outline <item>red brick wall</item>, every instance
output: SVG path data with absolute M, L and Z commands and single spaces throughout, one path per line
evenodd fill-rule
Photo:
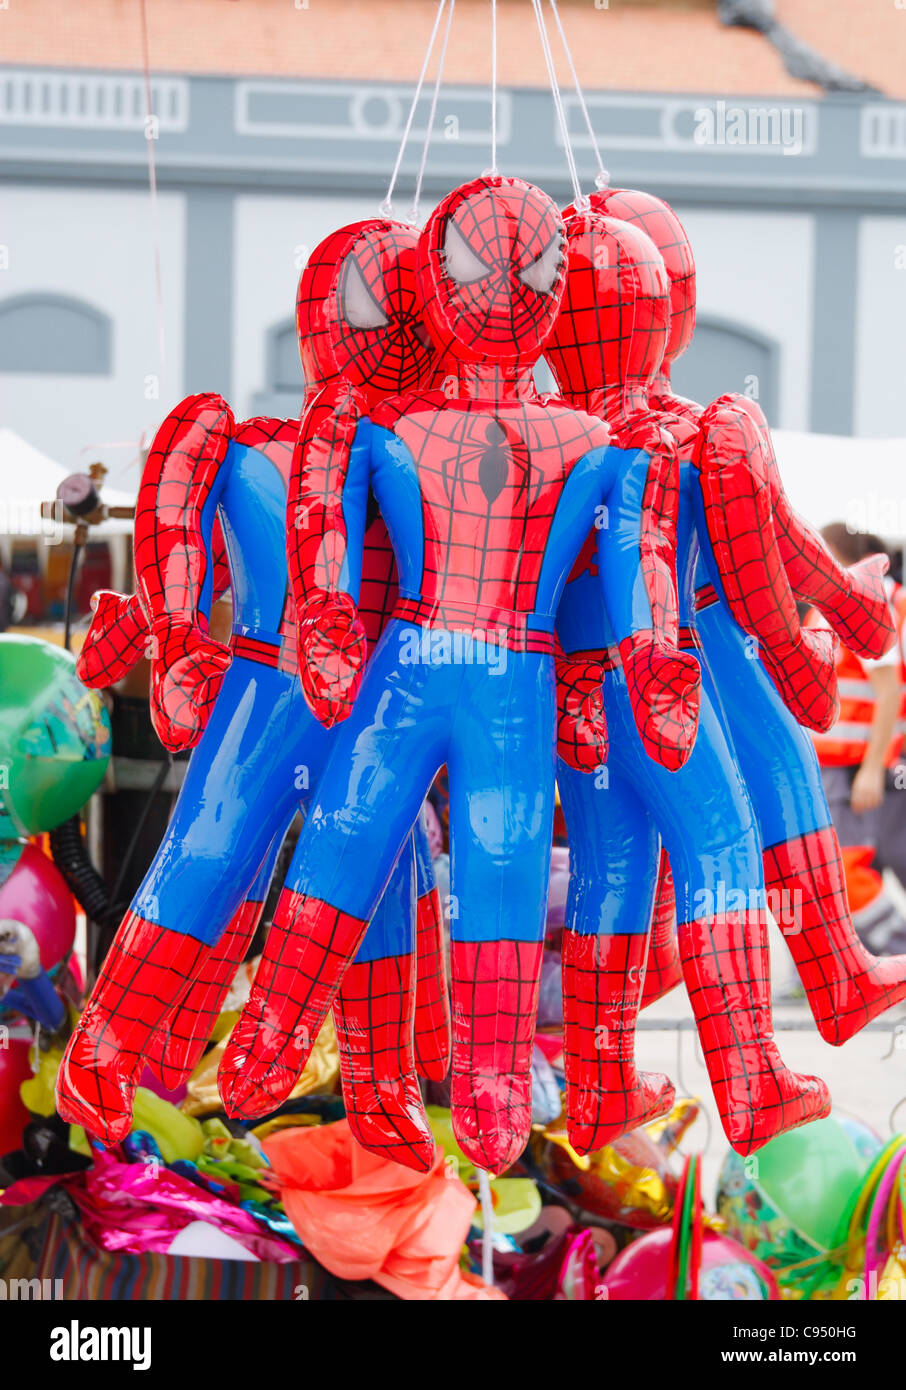
M 308 0 L 307 10 L 301 0 L 147 0 L 152 66 L 162 71 L 411 80 L 417 75 L 436 8 L 433 0 Z M 608 9 L 598 9 L 594 0 L 561 0 L 560 7 L 584 85 L 595 89 L 815 95 L 816 88 L 788 77 L 771 46 L 758 35 L 718 25 L 713 6 L 698 0 L 611 0 Z M 12 0 L 0 14 L 0 52 L 5 62 L 41 65 L 133 68 L 141 66 L 139 0 Z M 906 97 L 906 13 L 891 0 L 778 0 L 778 16 L 825 54 L 881 87 L 888 95 Z M 547 82 L 529 0 L 500 0 L 500 81 L 512 85 L 544 86 Z M 489 66 L 489 0 L 458 0 L 446 71 L 451 83 L 485 83 Z

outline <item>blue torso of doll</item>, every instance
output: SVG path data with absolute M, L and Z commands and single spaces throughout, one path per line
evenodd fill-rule
M 564 649 L 568 654 L 581 651 L 602 651 L 614 645 L 616 637 L 599 578 L 599 553 L 593 532 L 587 540 L 566 584 L 557 613 L 557 634 Z M 691 463 L 681 460 L 677 524 L 677 544 L 676 563 L 679 621 L 681 627 L 695 627 L 695 591 L 701 547 L 694 507 L 694 475 Z
M 218 482 L 205 508 L 207 525 L 212 527 L 214 511 L 218 511 L 229 557 L 233 604 L 233 631 L 244 634 L 280 635 L 287 607 L 288 581 L 286 558 L 286 522 L 287 486 L 298 422 L 261 421 L 240 428 L 227 453 Z M 202 607 L 210 604 L 210 574 Z

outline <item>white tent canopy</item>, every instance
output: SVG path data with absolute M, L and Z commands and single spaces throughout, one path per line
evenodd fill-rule
M 845 522 L 851 530 L 872 532 L 889 542 L 902 542 L 906 537 L 906 438 L 881 439 L 844 437 L 775 430 L 772 434 L 780 474 L 793 507 L 817 528 L 836 521 Z
M 18 537 L 33 536 L 49 539 L 59 531 L 59 523 L 42 517 L 40 504 L 54 500 L 58 486 L 67 475 L 69 471 L 8 428 L 0 428 L 0 536 Z M 91 530 L 92 538 L 100 539 L 132 533 L 132 522 L 127 519 L 109 519 Z M 104 486 L 101 491 L 102 500 L 109 506 L 128 506 L 134 504 L 135 497 L 121 491 Z
M 886 439 L 854 438 L 775 430 L 773 436 L 776 456 L 786 491 L 795 509 L 815 526 L 843 520 L 854 530 L 872 531 L 893 542 L 906 540 L 906 438 Z M 41 519 L 40 502 L 52 500 L 67 470 L 12 431 L 0 427 L 0 535 L 46 535 L 50 523 Z M 97 538 L 130 533 L 133 525 L 129 520 L 108 520 L 91 532 Z M 108 506 L 129 505 L 136 499 L 127 493 L 104 486 L 102 497 Z

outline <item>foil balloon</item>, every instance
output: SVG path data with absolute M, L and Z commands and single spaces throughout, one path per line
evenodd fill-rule
M 307 1130 L 288 1130 L 269 1136 L 262 1145 L 278 1182 L 280 1199 L 301 1241 L 314 1258 L 342 1280 L 373 1280 L 399 1298 L 418 1301 L 503 1299 L 504 1295 L 461 1267 L 462 1250 L 476 1207 L 475 1197 L 447 1169 L 439 1149 L 426 1173 L 414 1173 L 363 1149 L 353 1141 L 346 1121 Z
M 831 1255 L 846 1237 L 846 1219 L 868 1170 L 881 1151 L 881 1140 L 865 1124 L 836 1110 L 830 1116 L 809 1127 L 779 1136 L 759 1153 L 757 1177 L 737 1154 L 729 1153 L 720 1170 L 717 1191 L 717 1212 L 725 1220 L 729 1234 L 771 1267 L 791 1297 L 828 1296 L 840 1278 L 840 1257 Z M 858 1258 L 854 1275 L 862 1274 Z
M 197 1221 L 205 1222 L 231 1237 L 247 1252 L 246 1258 L 283 1263 L 298 1260 L 298 1249 L 273 1235 L 251 1213 L 213 1193 L 204 1190 L 181 1173 L 159 1162 L 121 1161 L 117 1155 L 95 1150 L 92 1168 L 60 1177 L 26 1179 L 8 1189 L 1 1200 L 22 1203 L 32 1200 L 50 1187 L 59 1185 L 75 1203 L 85 1235 L 97 1249 L 120 1253 L 167 1252 L 178 1233 Z
M 53 829 L 80 810 L 102 781 L 111 751 L 110 721 L 100 697 L 85 688 L 77 676 L 75 659 L 60 648 L 35 637 L 3 634 L 0 640 L 0 750 L 5 770 L 0 786 L 0 865 L 6 866 L 17 860 L 21 837 Z
M 585 1210 L 597 1216 L 640 1230 L 655 1229 L 670 1221 L 678 1180 L 671 1171 L 665 1152 L 652 1141 L 644 1128 L 624 1135 L 577 1163 L 575 1154 L 562 1135 L 553 1133 L 549 1126 L 544 1139 L 532 1142 L 540 1170 L 552 1184 L 571 1196 Z
M 156 1064 L 166 1086 L 175 1091 L 190 1075 L 256 928 L 280 845 L 292 817 L 309 801 L 331 741 L 303 698 L 296 644 L 296 614 L 287 574 L 285 534 L 287 487 L 299 421 L 259 419 L 238 423 L 220 396 L 191 396 L 169 415 L 155 438 L 139 492 L 135 544 L 138 602 L 102 595 L 80 662 L 85 678 L 104 685 L 141 654 L 140 633 L 151 655 L 151 713 L 158 735 L 172 750 L 195 747 L 168 831 L 119 931 L 64 1059 L 58 1084 L 59 1113 L 111 1143 L 128 1133 L 134 1088 L 146 1058 Z M 383 878 L 360 955 L 336 1004 L 339 1045 L 351 1127 L 359 1139 L 420 1168 L 430 1164 L 433 1144 L 415 1078 L 412 1025 L 415 1010 L 418 1062 L 427 1076 L 444 1076 L 449 1050 L 449 1021 L 440 942 L 440 916 L 427 849 L 411 837 Z M 399 224 L 376 218 L 341 229 L 316 248 L 300 279 L 296 314 L 310 394 L 329 381 L 374 405 L 385 395 L 417 386 L 432 371 L 432 356 L 415 311 L 415 231 Z M 369 518 L 361 575 L 363 650 L 376 642 L 395 591 L 392 556 L 380 518 Z M 229 585 L 233 596 L 233 635 L 227 648 L 207 632 L 211 601 Z M 418 1002 L 414 1002 L 416 925 L 424 964 Z M 306 1058 L 294 1056 L 293 1084 Z M 303 532 L 306 518 L 295 514 L 293 527 Z M 379 1029 L 372 1035 L 372 1009 L 380 1015 Z M 220 526 L 226 562 L 217 546 Z M 407 835 L 419 816 L 414 806 Z
M 0 1156 L 19 1149 L 24 1128 L 29 1120 L 29 1113 L 20 1095 L 20 1085 L 29 1081 L 32 1075 L 31 1063 L 32 1039 L 23 1030 L 21 1036 L 11 1031 L 0 1051 Z
M 906 997 L 906 957 L 876 958 L 867 951 L 852 927 L 841 857 L 808 728 L 817 714 L 826 727 L 828 710 L 814 681 L 806 679 L 810 667 L 776 651 L 796 630 L 783 587 L 779 609 L 770 596 L 784 580 L 795 597 L 817 607 L 847 647 L 862 655 L 880 656 L 892 639 L 891 619 L 883 588 L 883 557 L 873 557 L 847 570 L 834 560 L 821 537 L 794 511 L 786 498 L 764 417 L 755 401 L 723 396 L 707 414 L 716 429 L 700 438 L 697 459 L 703 529 L 713 540 L 713 553 L 705 547 L 694 572 L 696 627 L 719 689 L 740 770 L 751 794 L 763 848 L 764 873 L 771 909 L 781 928 L 822 1038 L 841 1045 L 872 1019 Z M 689 240 L 676 214 L 664 201 L 639 190 L 612 189 L 591 194 L 591 207 L 643 229 L 662 256 L 669 281 L 670 317 L 667 345 L 649 397 L 653 407 L 700 427 L 704 407 L 675 395 L 670 369 L 691 342 L 695 318 L 695 265 Z M 665 979 L 676 978 L 675 945 L 669 932 L 653 926 L 649 969 Z M 672 891 L 667 862 L 662 858 L 657 922 L 667 922 Z M 773 558 L 770 576 L 765 575 L 758 552 L 765 540 Z M 757 661 L 740 628 L 760 636 Z M 829 693 L 837 683 L 829 673 L 822 682 Z
M 305 1096 L 330 1094 L 336 1090 L 339 1080 L 340 1068 L 337 1038 L 332 1016 L 329 1014 L 288 1099 L 292 1101 Z M 187 1084 L 187 1094 L 180 1106 L 186 1114 L 201 1116 L 219 1111 L 223 1108 L 218 1087 L 217 1072 L 227 1043 L 226 1038 L 214 1047 L 200 1060 Z
M 75 911 L 72 898 L 56 866 L 35 844 L 24 844 L 12 871 L 0 887 L 0 920 L 12 920 L 27 924 L 34 936 L 40 966 L 46 971 L 52 971 L 71 951 L 75 936 Z
M 324 725 L 340 725 L 251 994 L 221 1064 L 221 1089 L 228 1112 L 249 1117 L 272 1110 L 287 1095 L 306 1050 L 298 1038 L 313 1040 L 354 956 L 412 818 L 442 763 L 450 773 L 453 1035 L 451 1110 L 457 1141 L 474 1163 L 498 1174 L 524 1149 L 530 1129 L 532 1043 L 542 951 L 554 801 L 555 613 L 562 584 L 598 507 L 610 509 L 611 525 L 600 529 L 600 579 L 622 650 L 633 711 L 647 756 L 678 767 L 695 739 L 698 663 L 676 647 L 670 464 L 645 436 L 625 437 L 631 468 L 601 422 L 572 408 L 543 406 L 535 397 L 530 370 L 558 313 L 565 273 L 562 221 L 550 198 L 520 180 L 487 175 L 454 191 L 436 208 L 418 242 L 418 269 L 427 325 L 439 354 L 440 388 L 401 395 L 374 407 L 349 385 L 329 387 L 308 409 L 299 438 L 297 492 L 289 499 L 290 558 L 300 615 L 299 656 L 306 698 Z M 358 610 L 368 488 L 375 490 L 399 567 L 399 602 L 363 677 L 365 642 Z M 585 723 L 584 687 L 569 715 Z M 304 532 L 293 525 L 300 508 L 308 520 Z
M 76 929 L 73 900 L 58 868 L 36 845 L 25 842 L 23 837 L 54 829 L 75 815 L 100 784 L 108 764 L 111 745 L 110 723 L 101 698 L 80 684 L 72 656 L 49 643 L 28 636 L 0 636 L 0 1007 L 25 1015 L 52 1032 L 63 1022 L 64 1006 L 51 978 L 71 952 Z
M 63 877 L 53 862 L 34 843 L 19 846 L 19 854 L 9 875 L 0 887 L 0 1009 L 14 1010 L 36 1021 L 45 1029 L 53 1032 L 64 1020 L 64 1004 L 53 983 L 53 977 L 72 950 L 76 928 L 74 903 Z
M 777 1301 L 780 1297 L 776 1279 L 770 1268 L 733 1239 L 712 1230 L 704 1230 L 700 1265 L 697 1272 L 700 1301 Z M 600 1279 L 606 1298 L 616 1300 L 652 1300 L 663 1301 L 671 1296 L 668 1292 L 668 1272 L 670 1249 L 674 1238 L 672 1230 L 666 1229 L 645 1233 L 619 1253 Z

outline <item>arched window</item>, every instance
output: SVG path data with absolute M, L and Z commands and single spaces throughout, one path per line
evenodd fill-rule
M 278 418 L 298 416 L 302 408 L 304 395 L 304 383 L 301 366 L 295 320 L 290 318 L 271 326 L 266 335 L 266 380 L 264 389 L 255 393 L 252 399 L 252 409 L 254 413 Z
M 268 388 L 275 391 L 290 391 L 297 394 L 304 388 L 296 326 L 292 318 L 272 328 L 269 332 L 268 351 Z
M 112 323 L 107 315 L 84 302 L 67 296 L 50 293 L 35 293 L 0 300 L 0 369 L 6 372 L 109 375 L 112 363 Z
M 700 315 L 697 319 L 692 343 L 672 369 L 672 383 L 677 393 L 704 404 L 729 391 L 749 395 L 758 401 L 770 424 L 777 425 L 779 348 L 776 341 L 736 322 L 709 315 Z

